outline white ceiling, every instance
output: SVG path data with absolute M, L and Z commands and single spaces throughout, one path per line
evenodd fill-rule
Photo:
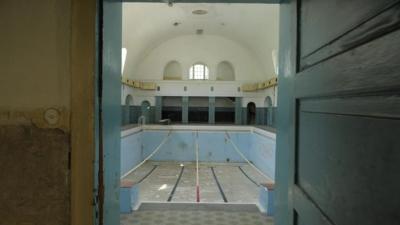
M 242 45 L 254 54 L 261 64 L 265 65 L 265 69 L 272 59 L 271 52 L 278 48 L 279 16 L 279 5 L 265 4 L 239 4 L 217 3 L 212 4 L 208 3 L 177 3 L 170 7 L 166 4 L 162 3 L 124 3 L 123 10 L 123 47 L 128 48 L 127 67 L 136 67 L 140 60 L 148 54 L 153 49 L 165 41 L 178 36 L 185 35 L 195 34 L 197 29 L 203 29 L 205 35 L 218 35 L 232 40 Z M 203 15 L 195 15 L 191 12 L 198 9 L 207 10 L 209 14 Z M 180 25 L 174 26 L 176 22 Z

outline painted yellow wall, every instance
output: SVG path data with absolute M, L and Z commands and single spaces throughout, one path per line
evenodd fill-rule
M 0 39 L 0 107 L 23 108 L 34 108 L 52 106 L 59 106 L 70 108 L 70 59 L 71 25 L 71 0 L 53 0 L 39 1 L 17 0 L 2 0 L 0 3 L 0 28 L 1 32 Z

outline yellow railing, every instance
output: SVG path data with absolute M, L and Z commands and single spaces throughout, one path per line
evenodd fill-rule
M 126 85 L 131 86 L 131 87 L 140 89 L 145 90 L 156 90 L 156 86 L 157 86 L 155 82 L 146 82 L 131 80 L 127 78 L 122 77 L 122 83 Z
M 276 86 L 278 85 L 278 82 L 277 77 L 275 77 L 268 80 L 261 82 L 256 83 L 252 83 L 242 84 L 241 88 L 243 92 L 254 92 L 258 90 L 261 90 Z M 158 85 L 154 82 L 146 82 L 133 80 L 123 77 L 122 78 L 122 83 L 131 87 L 140 89 L 145 90 L 156 90 L 157 86 Z
M 257 83 L 253 83 L 243 84 L 241 88 L 243 92 L 253 92 L 259 90 L 261 90 L 276 86 L 278 85 L 278 83 L 277 76 L 266 81 Z

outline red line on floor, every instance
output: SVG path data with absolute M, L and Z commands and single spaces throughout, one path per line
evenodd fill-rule
M 198 184 L 196 187 L 196 202 L 200 202 L 200 188 Z

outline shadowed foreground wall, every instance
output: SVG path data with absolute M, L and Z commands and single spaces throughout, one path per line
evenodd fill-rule
M 0 9 L 0 138 L 0 225 L 70 225 L 70 210 L 71 182 L 69 164 L 69 155 L 71 148 L 70 136 L 71 132 L 70 125 L 71 108 L 70 104 L 71 88 L 71 0 L 53 0 L 39 1 L 17 0 L 0 0 Z
M 1 182 L 0 189 L 0 213 L 1 215 L 0 224 L 4 225 L 21 224 L 51 224 L 58 225 L 69 224 L 69 188 L 70 182 L 68 166 L 69 140 L 69 134 L 59 129 L 42 129 L 31 126 L 5 125 L 7 126 L 0 126 L 0 178 Z

